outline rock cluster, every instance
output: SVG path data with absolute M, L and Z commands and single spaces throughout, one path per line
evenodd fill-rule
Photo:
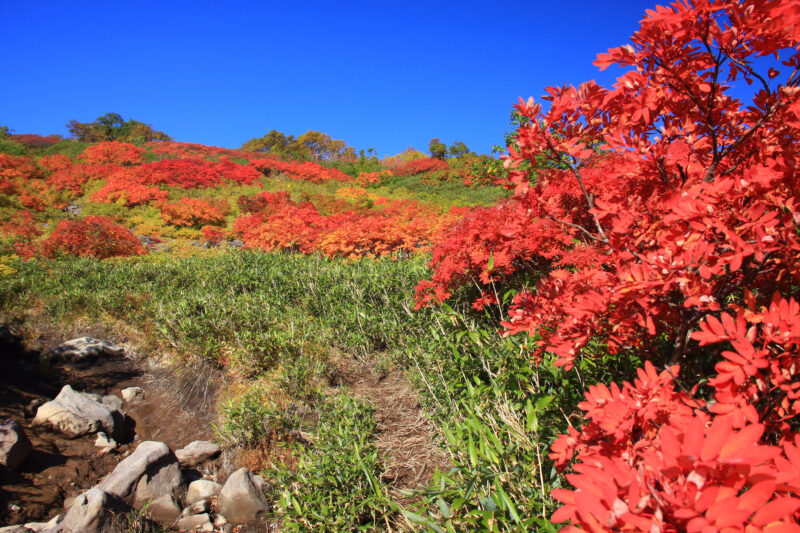
M 0 533 L 111 533 L 121 530 L 120 517 L 133 510 L 173 530 L 184 531 L 231 531 L 239 524 L 263 524 L 269 511 L 268 484 L 260 477 L 243 468 L 233 472 L 222 485 L 221 480 L 201 478 L 197 468 L 219 456 L 221 451 L 218 445 L 207 441 L 195 441 L 173 452 L 164 442 L 146 441 L 139 443 L 99 484 L 65 503 L 67 512 L 46 522 L 0 527 Z M 36 413 L 31 426 L 45 426 L 70 438 L 94 434 L 99 455 L 116 450 L 121 439 L 125 437 L 125 420 L 124 405 L 143 400 L 145 391 L 138 387 L 122 390 L 122 397 L 81 392 L 66 384 L 54 400 L 32 407 Z M 12 470 L 19 468 L 31 450 L 31 443 L 19 421 L 8 420 L 0 424 L 0 466 Z M 60 357 L 82 360 L 104 353 L 117 354 L 114 345 L 86 337 L 72 341 L 52 351 Z

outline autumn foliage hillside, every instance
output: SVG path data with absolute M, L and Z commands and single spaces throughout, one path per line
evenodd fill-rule
M 389 256 L 427 250 L 440 234 L 467 211 L 431 201 L 380 195 L 368 189 L 384 185 L 387 179 L 405 176 L 422 184 L 425 176 L 435 171 L 437 184 L 451 168 L 446 161 L 423 159 L 389 170 L 374 157 L 359 162 L 353 158 L 341 164 L 350 174 L 333 165 L 309 160 L 283 159 L 277 155 L 161 140 L 136 144 L 115 140 L 78 144 L 58 138 L 57 145 L 33 143 L 34 148 L 25 147 L 9 135 L 10 143 L 23 148 L 21 154 L 0 153 L 0 192 L 4 204 L 0 213 L 0 238 L 6 250 L 27 258 L 50 257 L 57 253 L 103 257 L 177 249 L 183 253 L 200 253 L 202 249 L 230 246 L 267 251 L 295 251 L 325 254 L 334 257 Z M 63 232 L 67 227 L 79 228 L 86 218 L 110 230 L 91 234 L 106 242 L 101 252 L 79 242 L 89 242 Z M 469 191 L 462 183 L 464 171 L 451 172 L 450 185 Z M 19 231 L 20 220 L 36 230 Z M 50 147 L 67 144 L 71 150 L 55 151 Z M 83 148 L 75 155 L 75 146 Z

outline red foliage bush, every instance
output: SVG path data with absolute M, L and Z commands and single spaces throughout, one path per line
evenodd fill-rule
M 68 168 L 73 164 L 70 158 L 62 154 L 54 154 L 52 155 L 47 155 L 41 158 L 38 163 L 38 165 L 52 172 L 64 170 Z
M 114 178 L 110 179 L 103 187 L 93 193 L 90 198 L 92 202 L 109 203 L 120 203 L 127 206 L 132 206 L 156 202 L 161 202 L 166 200 L 168 195 L 167 191 L 159 189 L 157 186 L 153 186 L 127 182 L 116 174 Z
M 228 157 L 234 157 L 240 159 L 247 160 L 260 155 L 252 152 L 248 152 L 198 144 L 169 141 L 155 141 L 146 143 L 149 153 L 157 158 L 170 159 L 220 159 Z
M 215 162 L 198 159 L 181 159 L 177 160 L 165 160 L 144 164 L 131 170 L 128 176 L 128 180 L 145 185 L 165 185 L 189 189 L 210 187 L 220 185 L 228 181 L 243 184 L 248 184 L 261 178 L 260 174 L 251 168 L 228 161 Z
M 267 191 L 263 191 L 252 197 L 242 196 L 237 200 L 237 204 L 242 212 L 253 213 L 263 211 L 270 206 L 287 204 L 290 200 L 289 192 L 283 191 L 273 193 Z
M 36 225 L 32 212 L 22 210 L 15 213 L 10 220 L 0 224 L 0 235 L 2 235 L 29 240 L 41 235 L 41 231 Z
M 413 201 L 387 202 L 384 208 L 371 210 L 362 208 L 346 210 L 336 209 L 329 215 L 323 215 L 312 202 L 297 203 L 290 201 L 287 193 L 271 193 L 263 192 L 252 199 L 239 199 L 239 205 L 247 207 L 246 211 L 254 214 L 238 218 L 234 224 L 234 230 L 245 242 L 247 247 L 265 251 L 286 250 L 308 253 L 319 251 L 329 256 L 354 257 L 384 256 L 399 252 L 410 253 L 423 249 L 443 231 L 463 214 L 463 210 L 456 209 L 444 214 Z M 323 202 L 324 206 L 331 207 L 330 202 Z
M 207 198 L 189 198 L 185 197 L 173 203 L 161 203 L 161 214 L 165 223 L 177 226 L 196 226 L 220 224 L 224 223 L 225 217 L 229 212 L 230 207 L 227 201 L 221 199 Z
M 27 180 L 37 178 L 41 176 L 41 172 L 32 159 L 25 156 L 16 156 L 0 153 L 0 179 L 5 181 L 14 179 Z
M 51 258 L 60 254 L 64 254 L 102 259 L 115 256 L 145 255 L 146 250 L 131 231 L 126 228 L 115 223 L 110 218 L 99 216 L 90 216 L 83 219 L 61 221 L 41 245 L 41 253 L 44 257 Z
M 105 179 L 114 174 L 120 167 L 108 164 L 85 164 L 77 163 L 67 167 L 57 170 L 50 174 L 46 179 L 47 184 L 55 190 L 64 191 L 68 191 L 75 195 L 81 194 L 86 183 L 94 179 Z
M 574 488 L 552 492 L 564 505 L 552 519 L 572 521 L 566 531 L 798 531 L 800 467 L 797 426 L 800 404 L 800 306 L 796 303 L 800 274 L 800 190 L 797 167 L 800 126 L 800 5 L 793 1 L 683 2 L 649 11 L 632 43 L 600 55 L 596 65 L 630 67 L 611 90 L 590 83 L 547 89 L 548 112 L 530 100 L 515 107 L 526 118 L 506 161 L 516 197 L 469 220 L 433 254 L 434 277 L 418 288 L 419 305 L 448 297 L 456 287 L 475 281 L 488 290 L 493 282 L 501 291 L 514 273 L 541 274 L 535 288 L 521 291 L 509 308 L 506 334 L 526 333 L 535 339 L 534 363 L 550 352 L 566 370 L 604 346 L 609 353 L 655 361 L 664 371 L 659 373 L 649 361 L 632 384 L 592 386 L 581 406 L 587 423 L 556 440 L 551 455 L 562 467 L 574 460 L 569 480 Z M 752 106 L 745 107 L 729 93 L 739 78 L 756 84 Z M 780 53 L 784 62 L 757 73 L 752 58 Z M 520 167 L 544 159 L 562 170 L 540 170 L 535 179 Z M 675 386 L 679 368 L 686 391 Z
M 132 144 L 116 141 L 102 142 L 95 145 L 88 146 L 81 155 L 79 159 L 89 164 L 96 164 L 103 165 L 107 164 L 120 165 L 133 165 L 143 163 L 142 155 L 145 150 Z
M 201 228 L 201 232 L 204 240 L 210 244 L 215 245 L 219 244 L 223 240 L 227 237 L 225 232 L 219 228 L 214 226 L 205 226 Z
M 160 185 L 179 187 L 184 189 L 213 187 L 229 182 L 248 184 L 261 178 L 261 174 L 254 169 L 228 161 L 210 161 L 195 159 L 181 159 L 177 160 L 164 160 L 127 168 L 118 167 L 110 175 L 107 183 L 92 195 L 92 201 L 108 203 L 113 202 L 121 202 L 128 206 L 158 201 L 166 199 L 167 192 L 159 189 Z
M 393 174 L 400 176 L 409 176 L 434 171 L 445 171 L 450 169 L 450 168 L 447 162 L 443 160 L 431 158 L 423 158 L 407 162 L 400 165 L 393 169 Z
M 289 161 L 285 161 L 275 158 L 265 158 L 261 155 L 260 158 L 250 161 L 249 166 L 267 175 L 275 172 L 282 173 L 296 180 L 303 180 L 318 183 L 322 183 L 330 181 L 350 181 L 353 179 L 349 175 L 335 168 L 327 168 L 317 163 L 307 161 L 301 162 Z
M 50 146 L 63 140 L 60 135 L 52 135 L 44 136 L 37 134 L 14 134 L 9 137 L 13 141 L 24 145 L 31 148 L 44 148 Z
M 386 170 L 379 171 L 366 173 L 364 172 L 359 173 L 358 177 L 356 181 L 362 186 L 374 185 L 379 183 L 385 179 L 394 175 L 394 173 L 390 170 L 386 169 Z

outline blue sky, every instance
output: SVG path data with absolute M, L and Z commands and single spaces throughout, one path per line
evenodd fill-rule
M 67 133 L 64 125 L 71 119 L 87 122 L 110 111 L 148 123 L 179 140 L 233 148 L 272 129 L 298 135 L 310 129 L 323 131 L 357 148 L 375 147 L 381 156 L 396 153 L 411 145 L 424 150 L 433 136 L 449 144 L 458 139 L 477 152 L 488 153 L 507 131 L 509 111 L 519 97 L 542 96 L 544 87 L 594 79 L 605 86 L 614 83 L 614 72 L 600 72 L 591 64 L 598 53 L 625 43 L 654 1 L 404 2 L 251 2 L 47 1 L 15 2 L 0 0 L 0 32 L 4 42 L 0 62 L 5 81 L 0 85 L 0 125 L 7 125 L 19 133 Z

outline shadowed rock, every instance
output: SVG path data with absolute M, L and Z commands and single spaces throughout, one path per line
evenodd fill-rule
M 14 420 L 6 420 L 0 426 L 0 464 L 4 465 L 11 470 L 15 470 L 22 464 L 29 454 L 32 448 L 31 442 L 26 436 L 20 423 Z
M 114 470 L 98 487 L 121 498 L 138 509 L 147 506 L 152 518 L 161 522 L 172 522 L 180 513 L 180 508 L 177 502 L 181 500 L 186 490 L 185 483 L 176 457 L 165 443 L 152 441 L 147 441 L 140 444 L 132 454 L 117 465 Z

